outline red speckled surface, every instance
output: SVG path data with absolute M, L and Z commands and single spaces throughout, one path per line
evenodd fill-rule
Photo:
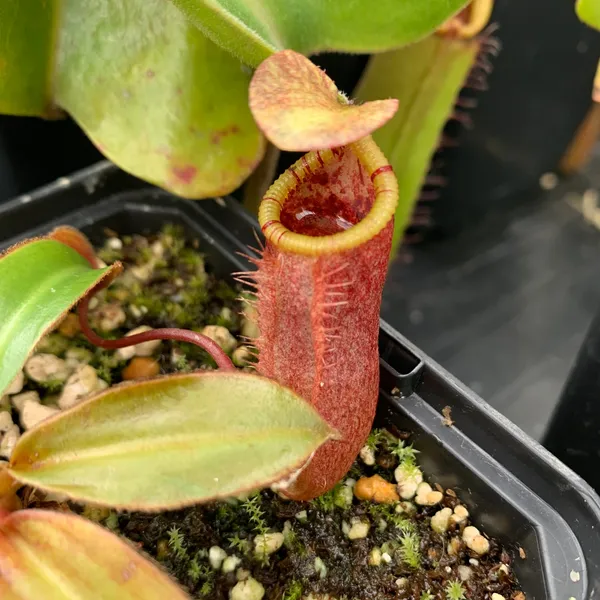
M 342 440 L 329 442 L 320 448 L 286 494 L 296 499 L 310 499 L 327 491 L 347 472 L 369 433 L 377 404 L 379 379 L 378 346 L 379 313 L 393 226 L 391 221 L 381 233 L 353 250 L 326 256 L 311 257 L 296 255 L 283 251 L 269 243 L 260 262 L 257 277 L 259 288 L 257 304 L 261 336 L 257 343 L 260 358 L 257 371 L 288 386 L 314 405 L 323 417 L 340 432 Z M 282 212 L 281 221 L 292 231 L 311 235 L 330 234 L 356 222 L 368 212 L 375 198 L 372 183 L 352 151 L 338 151 L 335 159 L 318 173 L 312 173 L 290 194 Z

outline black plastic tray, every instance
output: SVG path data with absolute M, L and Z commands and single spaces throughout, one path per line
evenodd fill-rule
M 600 590 L 600 499 L 585 482 L 389 326 L 382 321 L 380 338 L 381 378 L 380 421 L 414 433 L 412 438 L 421 454 L 419 458 L 428 476 L 445 487 L 453 487 L 468 506 L 478 525 L 514 550 L 514 565 L 528 600 L 582 600 L 595 597 Z M 249 266 L 236 252 L 248 252 L 247 245 L 255 245 L 256 221 L 233 200 L 220 198 L 198 202 L 181 200 L 148 185 L 104 162 L 24 196 L 18 197 L 0 207 L 0 249 L 23 238 L 42 234 L 58 224 L 69 224 L 82 229 L 94 241 L 100 241 L 104 226 L 124 234 L 155 231 L 166 221 L 181 223 L 190 234 L 200 239 L 215 271 L 222 276 Z M 450 405 L 454 427 L 446 426 L 440 411 Z M 519 559 L 518 547 L 525 550 L 527 559 Z

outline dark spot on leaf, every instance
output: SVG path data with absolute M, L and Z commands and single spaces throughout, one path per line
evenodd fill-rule
M 192 165 L 187 165 L 185 166 L 173 166 L 171 169 L 174 176 L 183 183 L 188 184 L 193 180 L 196 175 L 197 171 L 196 167 Z
M 155 72 L 151 69 L 148 69 L 146 72 L 146 77 L 149 78 L 153 78 L 155 76 Z
M 211 142 L 214 144 L 218 144 L 221 140 L 223 138 L 229 135 L 236 134 L 240 131 L 238 126 L 234 124 L 228 127 L 215 131 L 211 136 Z

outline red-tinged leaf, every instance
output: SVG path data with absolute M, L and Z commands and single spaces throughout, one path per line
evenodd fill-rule
M 156 566 L 136 552 L 132 547 L 101 527 L 72 514 L 40 510 L 25 510 L 0 517 L 0 599 L 9 600 L 189 600 L 188 596 Z
M 274 381 L 248 373 L 225 371 L 215 371 L 171 376 L 115 386 L 71 409 L 46 420 L 20 438 L 11 456 L 9 472 L 17 480 L 41 489 L 65 494 L 77 500 L 128 509 L 153 510 L 179 507 L 260 488 L 287 476 L 301 466 L 318 447 L 332 437 L 334 432 L 303 399 Z
M 256 71 L 250 85 L 249 101 L 251 110 L 258 125 L 268 139 L 280 149 L 290 151 L 305 151 L 339 147 L 356 141 L 370 134 L 392 118 L 398 107 L 396 99 L 377 100 L 360 105 L 352 105 L 339 93 L 333 81 L 307 58 L 291 50 L 286 50 L 277 53 L 265 60 Z
M 120 272 L 121 266 L 117 264 L 103 269 L 94 269 L 90 264 L 94 259 L 89 242 L 78 232 L 69 228 L 61 228 L 48 237 L 29 240 L 15 246 L 0 256 L 0 368 L 0 395 L 10 384 L 41 337 L 56 325 L 59 319 L 87 293 L 96 286 L 109 281 Z

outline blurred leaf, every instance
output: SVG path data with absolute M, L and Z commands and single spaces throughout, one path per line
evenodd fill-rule
M 62 8 L 61 30 L 55 84 L 57 102 L 75 118 L 102 152 L 126 171 L 185 197 L 200 198 L 226 194 L 238 187 L 260 161 L 264 150 L 264 141 L 253 120 L 248 107 L 248 84 L 250 76 L 235 59 L 209 41 L 173 6 L 164 0 L 64 0 Z
M 8 0 L 0 5 L 0 112 L 46 116 L 48 107 L 56 105 L 65 110 L 78 122 L 101 152 L 126 171 L 184 197 L 201 198 L 230 193 L 244 181 L 261 159 L 265 144 L 248 108 L 249 70 L 209 40 L 189 22 L 168 0 L 65 0 L 60 3 L 49 0 Z
M 113 276 L 120 268 L 119 264 L 103 269 L 93 269 L 87 260 L 72 248 L 58 241 L 40 238 L 17 245 L 0 257 L 0 353 L 0 396 L 17 374 L 41 337 L 57 323 L 61 316 L 73 306 L 89 290 L 104 278 Z
M 208 37 L 249 65 L 256 66 L 276 50 L 291 49 L 307 55 L 324 51 L 377 52 L 401 46 L 422 38 L 467 4 L 466 0 L 222 0 L 172 0 Z
M 17 480 L 43 489 L 67 494 L 75 499 L 123 508 L 152 510 L 179 507 L 211 499 L 231 496 L 266 485 L 284 477 L 304 462 L 319 446 L 332 436 L 332 432 L 316 411 L 291 391 L 266 378 L 239 372 L 196 372 L 114 387 L 66 412 L 49 419 L 22 436 L 12 454 L 9 471 Z
M 130 546 L 105 529 L 73 514 L 39 510 L 24 510 L 0 517 L 0 597 L 4 600 L 65 600 L 84 599 L 105 600 L 189 600 L 188 596 L 181 590 L 156 566 L 141 556 Z
M 290 50 L 286 50 L 277 53 L 265 60 L 256 70 L 250 86 L 250 107 L 257 123 L 267 138 L 280 149 L 290 151 L 309 151 L 343 146 L 367 136 L 390 119 L 399 107 L 396 99 L 377 100 L 360 105 L 349 104 L 338 92 L 336 85 L 322 70 L 302 55 Z
M 399 99 L 399 109 L 392 119 L 380 129 L 373 133 L 373 138 L 392 165 L 398 181 L 399 191 L 399 201 L 395 216 L 392 256 L 395 256 L 431 165 L 432 158 L 438 147 L 441 134 L 447 121 L 452 114 L 457 97 L 476 59 L 480 46 L 479 40 L 460 40 L 433 35 L 405 48 L 372 57 L 355 92 L 358 101 L 368 101 L 374 98 L 393 96 Z
M 594 28 L 600 30 L 600 0 L 578 0 L 577 2 L 576 9 L 578 17 L 585 23 Z
M 21 115 L 47 115 L 51 110 L 50 88 L 51 84 L 49 76 L 53 43 L 52 34 L 55 15 L 55 3 L 49 0 L 1 0 L 0 5 L 0 112 Z

